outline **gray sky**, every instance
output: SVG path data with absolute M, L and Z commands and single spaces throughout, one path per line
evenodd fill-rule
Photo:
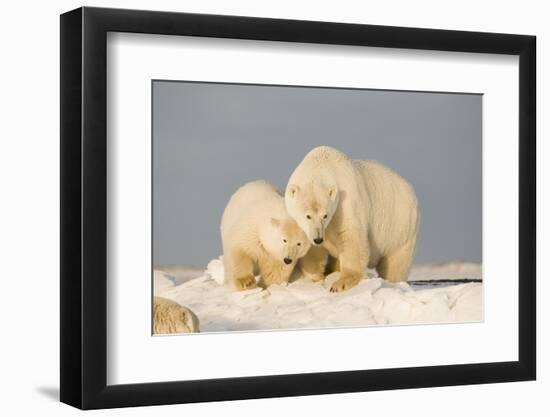
M 482 95 L 363 90 L 153 81 L 153 261 L 155 265 L 175 265 L 202 266 L 222 253 L 219 226 L 223 210 L 231 194 L 245 182 L 264 178 L 284 189 L 291 173 L 309 150 L 320 145 L 330 145 L 357 159 L 375 159 L 389 166 L 407 179 L 416 189 L 421 211 L 421 223 L 415 263 L 461 260 L 481 262 L 482 210 L 481 145 Z

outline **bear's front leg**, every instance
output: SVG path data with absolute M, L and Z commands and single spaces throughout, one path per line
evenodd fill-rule
M 315 282 L 324 280 L 325 276 L 324 274 L 327 263 L 328 255 L 328 251 L 324 247 L 320 246 L 312 246 L 305 256 L 300 259 L 300 268 L 303 275 L 308 278 Z
M 230 259 L 228 263 L 230 266 L 230 276 L 234 287 L 238 290 L 244 290 L 256 287 L 256 280 L 254 274 L 254 262 L 249 256 L 241 252 L 239 252 L 230 254 Z
M 345 291 L 357 285 L 362 278 L 367 267 L 368 261 L 368 247 L 366 247 L 366 242 L 363 242 L 356 238 L 354 239 L 349 239 L 345 245 L 339 257 L 340 271 L 340 278 L 332 284 L 330 291 L 333 292 L 340 292 Z
M 272 261 L 265 264 L 260 265 L 260 271 L 262 278 L 264 284 L 267 289 L 270 285 L 279 284 L 277 285 L 288 283 L 290 277 L 293 270 L 293 266 L 283 264 L 275 261 Z

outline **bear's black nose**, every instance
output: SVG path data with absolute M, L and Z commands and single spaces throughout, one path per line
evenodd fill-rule
M 292 263 L 292 259 L 287 257 L 285 257 L 284 260 L 285 264 L 290 264 Z
M 323 243 L 323 238 L 316 238 L 313 240 L 315 244 L 319 245 L 319 244 Z

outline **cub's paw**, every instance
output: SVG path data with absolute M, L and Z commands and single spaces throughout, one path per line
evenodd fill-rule
M 303 277 L 314 282 L 319 282 L 324 281 L 325 277 L 325 275 L 321 272 L 309 272 L 301 271 Z
M 332 284 L 331 289 L 330 287 L 330 292 L 334 293 L 348 290 L 353 287 L 357 285 L 360 281 L 360 277 L 350 276 L 352 277 L 344 277 L 340 278 Z
M 234 281 L 235 288 L 238 290 L 244 290 L 254 288 L 256 287 L 256 281 L 254 277 L 254 276 L 249 275 L 251 276 L 240 277 L 242 278 L 236 278 Z
M 283 285 L 287 284 L 289 280 L 289 276 L 285 275 L 270 274 L 270 275 L 263 276 L 263 283 L 265 287 L 266 288 L 272 285 Z
M 323 274 L 319 274 L 315 275 L 310 275 L 309 278 L 314 282 L 319 282 L 324 281 L 325 277 Z

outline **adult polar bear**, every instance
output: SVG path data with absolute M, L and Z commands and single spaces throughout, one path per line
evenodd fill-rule
M 313 245 L 307 255 L 300 260 L 303 273 L 314 280 L 323 280 L 328 254 L 339 262 L 340 277 L 331 287 L 332 292 L 344 291 L 358 284 L 368 267 L 376 269 L 380 276 L 391 282 L 406 281 L 414 255 L 418 231 L 419 213 L 416 196 L 412 186 L 390 169 L 375 161 L 351 160 L 343 153 L 331 147 L 321 146 L 309 152 L 290 177 L 285 194 L 287 211 L 304 231 Z

